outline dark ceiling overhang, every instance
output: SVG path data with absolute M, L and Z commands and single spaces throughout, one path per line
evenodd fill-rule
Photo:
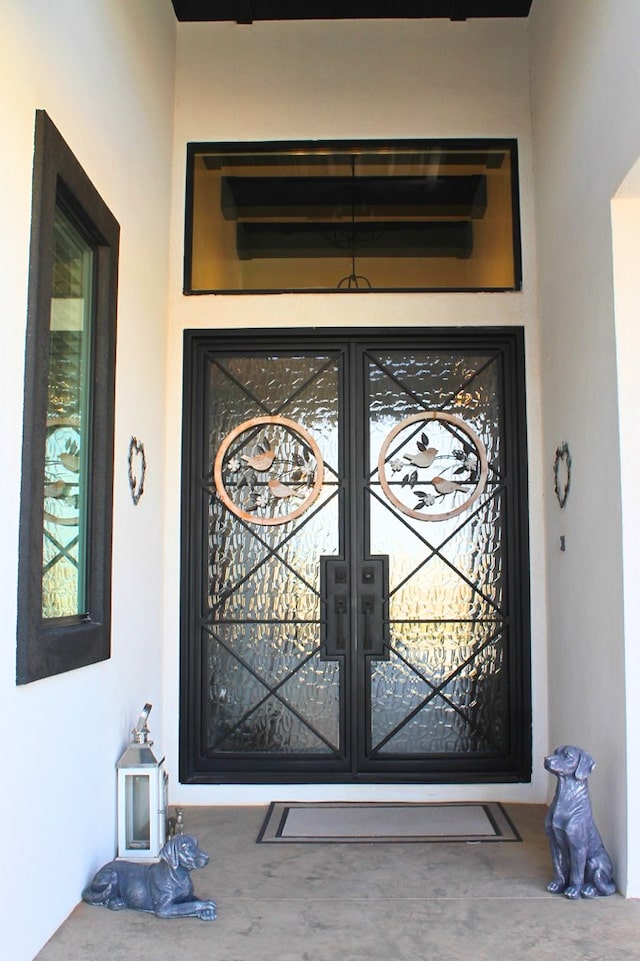
M 231 21 L 247 24 L 255 21 L 276 20 L 392 19 L 414 19 L 437 18 L 457 21 L 476 18 L 528 17 L 533 0 L 172 0 L 178 21 Z

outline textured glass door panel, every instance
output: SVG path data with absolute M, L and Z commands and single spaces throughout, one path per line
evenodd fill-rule
M 258 357 L 216 357 L 211 360 L 208 396 L 206 402 L 209 415 L 209 459 L 212 466 L 218 448 L 230 431 L 245 421 L 263 415 L 283 415 L 296 422 L 318 438 L 326 464 L 335 470 L 338 450 L 338 427 L 336 417 L 336 400 L 339 388 L 339 361 L 328 355 L 317 357 L 293 357 L 268 354 Z
M 334 662 L 323 662 L 320 655 L 318 631 L 316 625 L 295 625 L 287 631 L 284 625 L 261 624 L 248 627 L 224 625 L 208 641 L 208 742 L 211 750 L 237 752 L 308 752 L 334 754 L 339 750 L 339 666 Z M 272 744 L 268 743 L 267 735 L 271 730 Z
M 506 754 L 512 704 L 505 648 L 507 617 L 504 598 L 507 567 L 505 548 L 504 380 L 502 351 L 367 351 L 365 363 L 366 393 L 369 411 L 368 448 L 369 477 L 363 492 L 370 520 L 370 554 L 389 554 L 388 642 L 383 659 L 368 659 L 369 719 L 365 740 L 365 766 L 387 758 L 496 758 Z
M 434 624 L 413 624 L 395 634 L 391 641 L 392 653 L 389 660 L 372 665 L 372 715 L 371 744 L 373 752 L 441 754 L 444 737 L 450 745 L 444 753 L 501 752 L 504 748 L 502 735 L 504 710 L 504 671 L 502 643 L 497 625 L 486 625 L 481 629 L 471 624 L 442 622 Z M 428 736 L 434 737 L 432 745 L 428 745 Z
M 208 571 L 208 606 L 213 617 L 228 616 L 238 610 L 248 613 L 270 609 L 274 617 L 285 619 L 296 616 L 319 618 L 319 578 L 318 555 L 338 553 L 338 501 L 335 488 L 329 483 L 301 523 L 290 523 L 275 527 L 264 527 L 250 530 L 236 519 L 213 494 L 208 495 L 209 510 Z
M 425 528 L 425 524 L 395 512 L 376 498 L 371 498 L 371 552 L 375 555 L 384 553 L 385 546 L 394 545 L 389 557 L 389 615 L 392 621 L 428 616 L 432 618 L 475 618 L 500 614 L 504 575 L 499 518 L 500 499 L 496 495 L 473 511 L 470 519 L 465 522 L 457 518 Z
M 206 521 L 206 586 L 201 613 L 204 754 L 212 761 L 239 767 L 266 762 L 277 767 L 281 759 L 323 757 L 330 763 L 344 763 L 344 662 L 325 656 L 319 558 L 340 553 L 339 403 L 343 365 L 341 353 L 245 352 L 208 353 L 206 364 L 206 412 L 207 436 L 202 458 L 201 512 Z

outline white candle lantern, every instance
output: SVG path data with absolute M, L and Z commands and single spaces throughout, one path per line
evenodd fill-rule
M 167 794 L 168 776 L 164 768 L 164 758 L 158 761 L 151 749 L 153 742 L 149 740 L 147 720 L 152 705 L 146 703 L 136 726 L 132 732 L 132 740 L 117 764 L 118 830 L 118 857 L 137 860 L 156 860 L 167 837 Z

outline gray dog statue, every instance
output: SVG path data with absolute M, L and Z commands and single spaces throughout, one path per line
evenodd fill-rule
M 161 849 L 159 862 L 144 863 L 121 860 L 110 861 L 99 870 L 91 883 L 83 892 L 82 898 L 90 904 L 103 905 L 112 910 L 130 909 L 152 913 L 161 918 L 196 917 L 208 921 L 216 919 L 216 903 L 210 900 L 198 900 L 195 896 L 190 874 L 193 869 L 205 867 L 210 857 L 199 848 L 197 840 L 189 835 L 174 835 Z
M 545 829 L 549 840 L 554 877 L 546 889 L 552 893 L 561 893 L 572 899 L 612 895 L 617 890 L 613 877 L 613 866 L 594 822 L 588 788 L 588 778 L 595 766 L 595 761 L 589 753 L 577 747 L 568 745 L 559 747 L 543 761 L 545 768 L 557 777 L 557 787 L 545 821 Z

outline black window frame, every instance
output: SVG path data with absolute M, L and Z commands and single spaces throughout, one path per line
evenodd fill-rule
M 183 296 L 233 295 L 238 296 L 293 293 L 298 294 L 444 293 L 520 293 L 523 288 L 522 226 L 520 194 L 519 142 L 516 137 L 496 138 L 436 138 L 329 140 L 259 141 L 195 141 L 186 143 L 185 204 L 183 250 Z M 438 150 L 445 153 L 452 150 L 475 151 L 494 149 L 508 151 L 511 161 L 511 212 L 512 216 L 511 249 L 513 264 L 513 284 L 506 286 L 400 286 L 367 288 L 293 287 L 202 288 L 193 284 L 195 176 L 194 165 L 196 157 L 204 152 L 230 156 L 238 153 L 259 155 L 279 152 L 296 154 L 299 150 L 314 153 L 356 150 L 387 151 L 398 148 L 404 150 Z
M 18 574 L 18 603 L 16 683 L 23 684 L 109 659 L 111 651 L 111 576 L 116 334 L 119 242 L 120 226 L 45 110 L 36 110 L 25 363 L 24 416 Z M 56 208 L 62 209 L 92 249 L 94 255 L 92 340 L 89 374 L 90 392 L 88 438 L 89 451 L 87 523 L 86 602 L 84 613 L 72 617 L 42 618 L 45 443 L 48 403 L 49 338 L 54 254 L 54 221 Z

